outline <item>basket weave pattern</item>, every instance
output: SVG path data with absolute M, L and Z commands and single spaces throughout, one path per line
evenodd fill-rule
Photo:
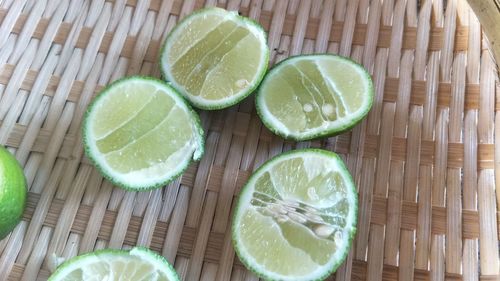
M 358 232 L 349 258 L 329 280 L 499 280 L 500 202 L 500 163 L 500 87 L 496 70 L 481 32 L 481 25 L 464 0 L 205 0 L 71 0 L 0 0 L 0 144 L 6 145 L 23 166 L 29 185 L 28 205 L 23 220 L 9 237 L 0 242 L 0 280 L 46 280 L 49 274 L 46 257 L 53 255 L 67 257 L 105 247 L 117 248 L 144 245 L 161 253 L 173 263 L 184 280 L 258 280 L 238 262 L 231 245 L 230 214 L 239 190 L 253 170 L 269 158 L 287 150 L 302 147 L 320 147 L 338 152 L 346 161 L 358 185 L 360 198 Z M 374 106 L 368 117 L 351 132 L 336 137 L 310 142 L 291 143 L 271 134 L 256 116 L 252 97 L 226 110 L 200 113 L 207 136 L 206 153 L 201 161 L 190 166 L 182 177 L 165 188 L 143 193 L 126 192 L 114 187 L 100 176 L 83 154 L 80 124 L 87 105 L 103 86 L 123 76 L 138 74 L 160 77 L 157 60 L 160 44 L 178 20 L 198 8 L 215 5 L 235 10 L 260 22 L 268 32 L 272 63 L 300 53 L 330 52 L 348 56 L 364 65 L 373 76 L 376 92 Z

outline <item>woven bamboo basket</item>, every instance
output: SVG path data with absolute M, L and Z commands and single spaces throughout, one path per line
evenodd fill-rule
M 188 0 L 184 1 L 138 0 L 0 0 L 0 144 L 7 146 L 23 166 L 29 185 L 28 201 L 23 220 L 9 236 L 0 242 L 0 280 L 46 280 L 50 273 L 46 258 L 53 255 L 67 257 L 102 248 L 127 248 L 140 244 L 157 251 L 173 263 L 184 280 L 258 280 L 238 260 L 231 245 L 230 216 L 240 188 L 254 169 L 267 159 L 284 151 L 301 147 L 320 147 L 341 153 L 357 183 L 359 194 L 358 232 L 347 260 L 329 280 L 500 280 L 499 272 L 500 176 L 500 87 L 497 71 L 479 21 L 465 0 Z M 268 32 L 271 64 L 295 54 L 329 52 L 351 57 L 365 66 L 373 76 L 377 96 L 369 116 L 349 133 L 319 141 L 292 143 L 275 136 L 266 129 L 256 115 L 252 97 L 227 110 L 200 113 L 207 136 L 205 157 L 189 168 L 182 177 L 165 188 L 143 193 L 126 192 L 113 186 L 101 177 L 84 155 L 81 141 L 80 124 L 87 105 L 103 86 L 123 76 L 135 74 L 159 76 L 157 61 L 159 46 L 176 22 L 194 10 L 213 5 L 235 10 L 260 22 Z

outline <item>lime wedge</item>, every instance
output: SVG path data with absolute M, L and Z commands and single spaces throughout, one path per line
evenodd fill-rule
M 115 250 L 109 249 L 101 250 L 77 256 L 65 262 L 49 277 L 48 281 L 85 281 L 110 280 L 133 281 L 177 281 L 179 278 L 173 267 L 167 262 L 165 258 L 146 248 L 140 247 L 134 247 L 130 251 L 122 250 Z
M 162 186 L 181 174 L 192 160 L 199 160 L 203 153 L 203 133 L 198 116 L 172 87 L 159 80 L 137 76 L 119 80 L 110 85 L 100 93 L 88 109 L 83 124 L 83 133 L 86 153 L 103 175 L 115 184 L 126 189 L 140 191 Z
M 334 55 L 323 54 L 321 55 L 308 55 L 292 57 L 281 62 L 269 71 L 261 85 L 256 98 L 257 112 L 266 126 L 275 133 L 283 137 L 298 140 L 308 140 L 338 134 L 350 129 L 366 116 L 372 105 L 374 93 L 372 81 L 367 71 L 360 65 L 346 58 Z
M 266 34 L 259 24 L 247 18 L 239 16 L 237 12 L 231 12 L 218 8 L 208 8 L 197 11 L 181 21 L 168 36 L 161 52 L 160 65 L 164 77 L 196 107 L 209 110 L 226 108 L 239 102 L 257 88 L 265 73 L 269 62 L 269 52 L 266 42 Z
M 346 257 L 356 230 L 357 211 L 358 207 L 357 195 L 353 181 L 343 162 L 335 153 L 317 149 L 303 149 L 284 153 L 268 161 L 253 174 L 241 191 L 233 219 L 232 230 L 234 246 L 241 261 L 251 270 L 264 279 L 277 280 L 318 280 L 324 278 L 336 270 Z

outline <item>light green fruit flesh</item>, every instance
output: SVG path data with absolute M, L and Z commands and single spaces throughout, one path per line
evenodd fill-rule
M 231 102 L 232 98 L 248 91 L 256 86 L 267 66 L 267 49 L 265 42 L 264 32 L 254 23 L 248 20 L 244 20 L 236 14 L 219 9 L 207 9 L 189 17 L 178 26 L 167 41 L 163 62 L 167 78 L 189 98 L 194 104 L 199 105 L 205 103 L 217 106 L 220 101 Z
M 146 280 L 169 281 L 165 273 L 156 271 L 154 267 L 150 264 L 141 260 L 140 258 L 132 256 L 121 257 L 119 256 L 105 256 L 97 258 L 94 262 L 86 264 L 85 268 L 80 268 L 76 269 L 70 273 L 64 278 L 59 280 L 63 281 L 86 280 L 107 280 L 106 278 L 113 276 L 117 277 L 121 275 L 121 280 L 125 281 Z
M 166 94 L 160 89 L 145 85 L 139 87 L 123 89 L 124 93 L 118 88 L 111 92 L 101 104 L 100 108 L 96 108 L 95 122 L 92 127 L 96 140 L 96 145 L 100 153 L 102 153 L 107 163 L 116 171 L 120 173 L 126 173 L 143 169 L 165 162 L 177 151 L 188 145 L 194 134 L 190 119 L 187 112 L 176 105 L 174 99 Z
M 274 130 L 283 135 L 292 135 L 299 139 L 303 134 L 305 139 L 309 139 L 315 135 L 321 135 L 329 131 L 341 131 L 348 126 L 357 122 L 367 113 L 373 98 L 372 80 L 362 67 L 346 59 L 331 55 L 310 55 L 294 57 L 282 62 L 272 69 L 262 84 L 257 98 L 258 107 L 260 114 Z
M 179 174 L 189 164 L 192 159 L 198 160 L 203 153 L 203 133 L 197 116 L 175 90 L 161 81 L 153 79 L 140 77 L 131 77 L 117 81 L 112 84 L 101 93 L 90 107 L 85 119 L 84 130 L 85 149 L 87 153 L 102 173 L 114 183 L 127 189 L 142 190 L 160 186 Z
M 110 280 L 133 281 L 177 281 L 178 277 L 171 265 L 162 257 L 151 251 L 141 248 L 135 248 L 130 251 L 116 250 L 102 250 L 75 257 L 67 261 L 58 268 L 49 278 L 50 281 L 87 281 Z
M 329 161 L 322 161 L 321 157 L 302 157 L 298 153 L 296 157 L 290 157 L 284 161 L 272 160 L 264 165 L 266 171 L 256 172 L 256 179 L 251 179 L 242 192 L 235 219 L 234 229 L 237 241 L 235 245 L 239 254 L 243 253 L 242 260 L 259 274 L 267 278 L 281 278 L 285 276 L 291 281 L 295 278 L 307 280 L 308 276 L 320 277 L 339 264 L 348 249 L 352 233 L 355 229 L 355 215 L 357 211 L 357 201 L 352 181 L 346 170 L 338 169 Z

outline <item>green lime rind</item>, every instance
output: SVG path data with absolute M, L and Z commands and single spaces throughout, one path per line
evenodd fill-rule
M 76 256 L 66 261 L 59 266 L 57 268 L 48 279 L 48 281 L 55 281 L 64 280 L 63 278 L 73 270 L 78 268 L 78 263 L 84 263 L 88 260 L 97 259 L 111 259 L 114 257 L 120 257 L 132 255 L 133 256 L 137 256 L 143 259 L 147 260 L 155 266 L 155 268 L 161 269 L 166 274 L 169 281 L 179 281 L 180 279 L 175 269 L 164 257 L 149 249 L 144 247 L 135 247 L 129 250 L 107 249 L 99 250 Z
M 162 63 L 165 61 L 166 49 L 168 42 L 174 38 L 174 34 L 179 31 L 183 24 L 189 22 L 189 20 L 205 13 L 218 12 L 228 13 L 225 9 L 214 7 L 208 7 L 196 11 L 187 16 L 177 23 L 177 24 L 168 35 L 160 50 L 159 62 L 160 70 L 163 79 L 172 84 L 185 99 L 194 106 L 200 109 L 207 110 L 220 110 L 237 104 L 247 97 L 257 89 L 265 77 L 269 63 L 270 52 L 267 46 L 267 33 L 257 21 L 240 15 L 236 12 L 229 12 L 234 14 L 235 19 L 245 23 L 248 26 L 254 27 L 258 32 L 262 34 L 263 42 L 264 59 L 266 63 L 265 63 L 263 68 L 256 77 L 255 82 L 247 89 L 236 95 L 233 95 L 231 99 L 225 100 L 225 102 L 208 104 L 196 101 L 188 95 L 168 74 L 167 67 Z
M 282 138 L 297 141 L 303 141 L 319 139 L 339 135 L 349 131 L 358 124 L 366 117 L 372 106 L 374 98 L 374 86 L 370 75 L 362 65 L 349 58 L 333 54 L 308 54 L 304 55 L 298 55 L 289 57 L 275 65 L 271 68 L 257 90 L 255 102 L 257 113 L 264 125 L 273 133 L 282 137 Z M 313 134 L 304 133 L 294 134 L 290 134 L 281 130 L 268 118 L 264 112 L 263 94 L 261 89 L 273 72 L 281 66 L 288 63 L 292 60 L 305 57 L 334 57 L 337 59 L 343 60 L 353 65 L 356 65 L 368 82 L 368 90 L 367 94 L 368 102 L 351 122 L 345 124 L 341 124 L 337 127 L 321 130 L 323 131 Z
M 267 280 L 288 280 L 292 281 L 309 280 L 323 280 L 336 271 L 341 264 L 345 261 L 350 249 L 357 230 L 356 226 L 358 215 L 358 197 L 353 178 L 349 172 L 343 161 L 336 153 L 322 149 L 306 148 L 285 152 L 267 161 L 252 173 L 246 184 L 242 187 L 233 217 L 232 224 L 232 240 L 234 249 L 241 262 L 251 271 L 260 278 Z M 246 193 L 253 191 L 251 184 L 255 181 L 254 178 L 256 178 L 269 169 L 274 163 L 287 158 L 291 155 L 309 154 L 311 153 L 326 156 L 336 162 L 338 170 L 347 180 L 347 186 L 349 187 L 353 202 L 352 207 L 353 217 L 352 224 L 348 226 L 349 229 L 346 246 L 341 251 L 340 257 L 337 259 L 318 276 L 311 279 L 301 279 L 291 275 L 287 278 L 279 277 L 279 279 L 274 278 L 267 272 L 262 271 L 251 261 L 249 257 L 246 257 L 242 249 L 244 247 L 238 239 L 238 223 L 242 213 L 245 209 L 243 205 L 242 198 L 247 197 Z
M 184 172 L 193 161 L 199 161 L 204 154 L 204 143 L 205 145 L 204 131 L 201 125 L 201 121 L 198 114 L 173 87 L 161 80 L 152 77 L 142 76 L 132 76 L 123 78 L 117 80 L 108 85 L 99 93 L 88 107 L 83 118 L 82 131 L 84 150 L 86 155 L 101 174 L 114 185 L 128 191 L 148 191 L 162 187 L 170 183 L 184 173 Z M 133 80 L 146 80 L 166 88 L 169 90 L 169 94 L 173 95 L 177 98 L 178 102 L 185 106 L 193 119 L 193 123 L 195 124 L 198 147 L 194 152 L 192 158 L 182 167 L 180 167 L 178 172 L 167 178 L 152 185 L 140 186 L 132 186 L 118 180 L 106 172 L 105 168 L 101 164 L 97 159 L 92 150 L 90 143 L 90 138 L 88 130 L 88 126 L 90 125 L 90 119 L 89 117 L 94 107 L 102 97 L 106 95 L 107 92 L 115 86 L 122 83 L 128 82 Z
M 0 145 L 0 240 L 6 237 L 18 224 L 21 221 L 26 204 L 27 190 L 26 180 L 21 166 L 14 156 L 6 149 Z

